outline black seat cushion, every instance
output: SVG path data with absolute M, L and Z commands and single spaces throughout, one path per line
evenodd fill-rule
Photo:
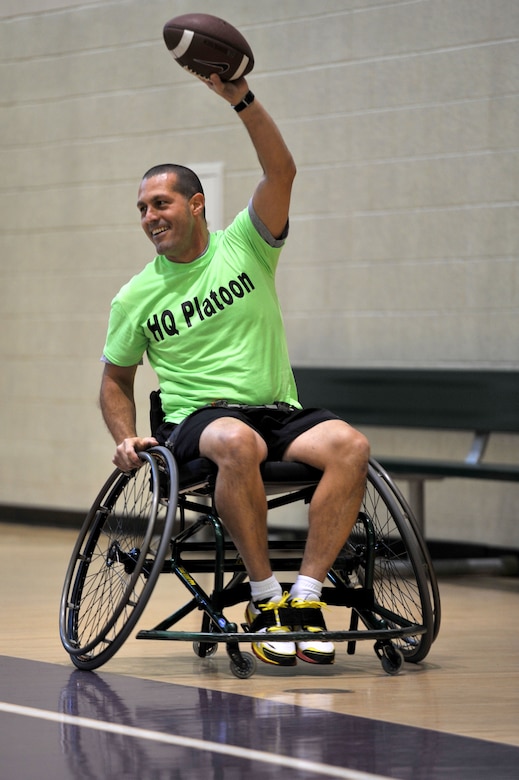
M 317 483 L 321 476 L 321 471 L 312 467 L 298 462 L 266 461 L 261 465 L 261 471 L 267 492 L 288 492 L 309 485 Z M 198 458 L 182 465 L 179 469 L 179 490 L 183 492 L 198 491 L 210 492 L 213 488 L 217 470 L 216 465 L 210 460 L 206 458 Z

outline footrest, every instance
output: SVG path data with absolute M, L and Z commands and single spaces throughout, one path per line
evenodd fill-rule
M 342 642 L 348 641 L 377 640 L 387 641 L 426 633 L 427 627 L 416 624 L 398 628 L 390 628 L 351 630 L 328 630 L 316 633 L 311 633 L 303 631 L 280 632 L 275 641 L 305 641 L 312 640 Z M 209 644 L 235 642 L 242 643 L 264 641 L 265 633 L 240 632 L 236 633 L 163 631 L 153 629 L 139 631 L 136 638 L 141 640 L 190 641 L 204 642 Z

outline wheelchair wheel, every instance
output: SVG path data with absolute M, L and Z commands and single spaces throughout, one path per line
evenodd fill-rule
M 144 465 L 130 474 L 116 470 L 106 482 L 89 512 L 78 537 L 65 578 L 60 607 L 60 634 L 63 645 L 77 668 L 89 670 L 99 667 L 115 654 L 133 629 L 149 598 L 159 575 L 163 569 L 172 533 L 177 503 L 178 481 L 176 464 L 170 452 L 161 446 L 140 454 Z
M 434 566 L 427 546 L 413 512 L 407 501 L 398 487 L 383 467 L 376 461 L 372 459 L 372 464 L 378 474 L 388 487 L 394 496 L 403 514 L 408 520 L 412 527 L 425 562 L 425 573 L 428 583 L 433 614 L 433 633 L 432 642 L 436 639 L 438 635 L 441 622 L 441 604 L 438 583 L 434 570 Z
M 434 620 L 429 583 L 426 573 L 427 563 L 414 528 L 396 500 L 388 485 L 378 472 L 374 464 L 370 464 L 366 489 L 359 518 L 343 551 L 350 562 L 346 579 L 353 586 L 372 587 L 374 592 L 374 606 L 372 610 L 359 610 L 359 617 L 370 629 L 377 626 L 393 629 L 405 628 L 415 624 L 425 627 L 427 632 L 391 640 L 393 646 L 399 650 L 406 661 L 417 663 L 426 657 L 434 638 Z

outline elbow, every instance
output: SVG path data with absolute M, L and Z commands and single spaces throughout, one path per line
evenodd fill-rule
M 290 155 L 283 165 L 279 166 L 275 178 L 281 186 L 289 191 L 291 190 L 297 172 L 297 168 L 293 159 Z
M 264 172 L 269 179 L 276 180 L 290 186 L 294 181 L 297 171 L 295 161 L 288 149 L 285 149 L 285 153 L 277 160 L 275 164 L 271 166 L 269 170 L 264 170 Z
M 286 176 L 287 180 L 291 183 L 293 182 L 296 176 L 297 172 L 297 168 L 294 160 L 292 156 L 293 155 L 289 155 L 289 159 L 287 160 L 286 171 Z

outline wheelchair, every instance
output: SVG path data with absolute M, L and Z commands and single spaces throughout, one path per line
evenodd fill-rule
M 170 449 L 159 445 L 139 454 L 143 465 L 129 474 L 116 469 L 107 479 L 89 511 L 77 539 L 65 577 L 60 606 L 60 638 L 74 665 L 81 670 L 94 670 L 112 658 L 133 631 L 161 574 L 175 574 L 187 591 L 185 603 L 153 628 L 138 631 L 136 639 L 190 641 L 198 658 L 210 658 L 224 643 L 233 675 L 244 680 L 254 673 L 257 659 L 240 647 L 265 637 L 227 618 L 231 607 L 250 600 L 250 587 L 245 569 L 232 542 L 227 537 L 214 502 L 216 466 L 203 457 L 179 467 Z M 440 629 L 441 609 L 437 582 L 429 552 L 405 498 L 383 468 L 371 458 L 363 503 L 353 530 L 327 576 L 322 598 L 327 605 L 347 610 L 344 630 L 323 630 L 318 634 L 294 630 L 276 636 L 276 641 L 301 641 L 312 639 L 346 643 L 348 654 L 354 655 L 358 641 L 370 640 L 386 674 L 398 674 L 404 662 L 419 663 L 426 657 Z M 267 461 L 261 466 L 270 520 L 277 509 L 299 502 L 310 502 L 322 472 L 301 463 Z M 273 572 L 298 572 L 305 542 L 294 539 L 268 539 Z M 196 610 L 201 612 L 201 631 L 179 630 L 178 624 Z M 199 581 L 202 573 L 213 583 L 204 589 Z M 281 583 L 284 590 L 290 590 L 290 583 Z

